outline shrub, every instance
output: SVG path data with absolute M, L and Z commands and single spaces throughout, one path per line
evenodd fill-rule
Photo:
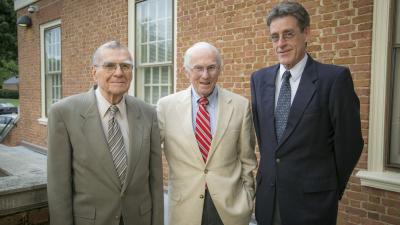
M 4 98 L 17 99 L 19 98 L 19 92 L 16 90 L 10 90 L 4 89 L 0 89 L 0 98 Z

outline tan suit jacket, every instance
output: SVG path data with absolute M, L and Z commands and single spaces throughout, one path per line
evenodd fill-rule
M 254 152 L 255 138 L 249 101 L 243 97 L 220 88 L 218 94 L 216 131 L 212 141 L 207 163 L 204 163 L 195 138 L 192 122 L 191 88 L 163 98 L 158 102 L 158 118 L 165 155 L 169 166 L 169 216 L 169 225 L 200 225 L 201 222 L 206 184 L 218 212 L 224 224 L 229 225 L 248 225 L 251 217 L 254 195 L 254 179 L 252 171 L 257 165 L 256 157 Z
M 163 225 L 163 193 L 160 139 L 155 110 L 150 106 L 130 96 L 126 96 L 126 104 L 130 143 L 128 157 L 127 179 L 122 189 L 116 172 L 103 130 L 93 88 L 89 92 L 65 98 L 52 106 L 48 117 L 48 132 L 49 136 L 48 151 L 48 196 L 51 225 L 84 225 L 88 224 L 105 225 L 118 225 L 122 214 L 125 225 Z

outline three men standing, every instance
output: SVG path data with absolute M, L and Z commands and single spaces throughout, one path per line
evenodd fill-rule
M 310 21 L 308 12 L 299 3 L 291 2 L 284 2 L 273 8 L 266 19 L 274 51 L 278 58 L 279 64 L 259 70 L 252 75 L 251 84 L 253 117 L 260 151 L 260 163 L 256 178 L 257 182 L 256 203 L 256 218 L 259 225 L 306 225 L 317 224 L 332 225 L 336 224 L 338 202 L 341 198 L 349 178 L 360 156 L 363 146 L 360 122 L 359 101 L 354 89 L 350 71 L 344 67 L 322 64 L 311 58 L 306 51 L 307 42 L 310 36 Z
M 279 64 L 255 72 L 251 78 L 252 114 L 249 101 L 216 85 L 222 66 L 220 52 L 213 46 L 204 42 L 197 43 L 187 50 L 184 57 L 185 73 L 191 84 L 189 88 L 161 99 L 158 104 L 158 123 L 169 168 L 169 225 L 247 225 L 251 217 L 254 195 L 256 195 L 256 218 L 259 225 L 285 225 L 336 224 L 338 202 L 341 198 L 349 178 L 357 162 L 363 147 L 360 120 L 359 101 L 354 89 L 350 71 L 344 67 L 322 64 L 314 60 L 306 51 L 307 43 L 310 36 L 310 21 L 308 13 L 299 3 L 284 2 L 273 8 L 267 18 L 273 49 L 279 60 Z M 112 41 L 99 47 L 94 55 L 92 75 L 98 86 L 86 93 L 65 98 L 52 107 L 49 117 L 48 187 L 51 224 L 89 224 L 112 225 L 125 224 L 158 225 L 163 223 L 162 172 L 160 150 L 160 139 L 156 116 L 153 108 L 126 94 L 132 77 L 132 59 L 127 49 Z M 253 118 L 260 151 L 260 164 L 257 174 L 257 192 L 255 193 L 252 171 L 257 165 L 254 149 Z
M 169 167 L 169 216 L 169 225 L 248 225 L 252 214 L 254 192 L 254 180 L 252 172 L 257 165 L 254 149 L 255 141 L 250 104 L 248 100 L 243 97 L 223 89 L 216 85 L 222 64 L 219 51 L 213 46 L 203 41 L 195 44 L 186 51 L 184 58 L 185 73 L 191 84 L 190 88 L 160 99 L 158 106 L 158 118 L 164 150 Z

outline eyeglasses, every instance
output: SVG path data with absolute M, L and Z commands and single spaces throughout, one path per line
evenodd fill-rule
M 133 65 L 130 63 L 118 63 L 110 62 L 106 62 L 101 65 L 95 65 L 96 67 L 100 67 L 100 66 L 109 73 L 114 73 L 117 69 L 118 67 L 118 65 L 123 73 L 127 73 L 131 71 L 132 71 Z
M 205 70 L 206 71 L 208 72 L 206 73 L 212 74 L 216 73 L 216 71 L 220 68 L 216 65 L 210 65 L 206 67 L 202 66 L 195 66 L 191 68 L 195 73 L 199 74 L 203 74 Z
M 282 33 L 282 37 L 280 37 L 280 35 L 276 33 L 272 34 L 270 38 L 271 38 L 271 41 L 275 43 L 279 41 L 280 39 L 281 38 L 286 41 L 290 40 L 291 39 L 296 35 L 295 31 L 291 30 L 287 31 L 285 31 Z

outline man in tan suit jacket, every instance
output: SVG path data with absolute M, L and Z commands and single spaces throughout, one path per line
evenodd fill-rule
M 133 97 L 126 95 L 132 78 L 132 58 L 127 48 L 112 40 L 99 47 L 93 57 L 93 64 L 92 75 L 97 84 L 97 88 L 92 89 L 88 92 L 68 97 L 54 104 L 49 112 L 48 127 L 49 136 L 48 153 L 48 196 L 51 225 L 85 225 L 89 224 L 104 225 L 163 225 L 163 196 L 162 173 L 159 132 L 155 110 L 150 106 Z M 110 142 L 114 136 L 118 138 L 116 142 Z M 111 109 L 118 109 L 115 114 L 111 114 Z M 111 139 L 110 130 L 115 131 Z M 115 157 L 116 151 L 119 158 Z
M 221 67 L 221 57 L 219 51 L 209 43 L 201 42 L 190 47 L 185 54 L 184 64 L 186 74 L 192 85 L 187 89 L 163 98 L 158 103 L 158 116 L 162 142 L 164 143 L 164 150 L 169 166 L 169 225 L 248 225 L 251 218 L 254 194 L 254 178 L 252 172 L 257 166 L 256 156 L 254 150 L 255 138 L 249 101 L 243 97 L 216 86 Z M 202 98 L 207 99 L 206 111 L 210 118 L 211 140 L 209 148 L 203 146 L 203 139 L 198 139 L 197 131 L 201 125 L 196 122 Z

